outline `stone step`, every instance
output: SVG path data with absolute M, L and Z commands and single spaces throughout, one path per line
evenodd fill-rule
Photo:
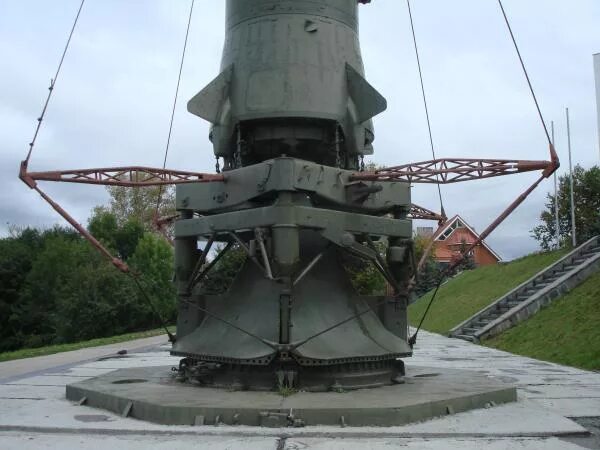
M 554 271 L 545 278 L 545 280 L 552 281 L 554 281 L 560 278 L 561 273 L 560 272 L 562 271 L 557 270 L 555 271 Z
M 519 297 L 521 297 L 520 300 L 524 300 L 524 298 L 529 298 L 534 295 L 541 290 L 541 288 L 539 289 L 531 290 L 524 293 Z
M 578 265 L 583 263 L 596 255 L 598 253 L 591 253 L 587 254 L 583 254 L 577 257 L 573 260 L 574 263 L 575 261 Z
M 485 320 L 489 320 L 489 322 L 495 321 L 499 316 L 500 318 L 500 315 L 495 315 L 493 316 L 486 316 Z
M 578 257 L 573 260 L 572 263 L 577 263 L 575 264 L 579 265 L 584 262 L 588 260 L 589 258 L 589 256 L 581 256 L 583 257 Z
M 568 272 L 569 269 L 563 269 L 565 268 L 558 270 L 553 274 L 554 281 L 556 281 L 557 280 L 567 272 Z
M 596 244 L 592 247 L 588 247 L 571 256 L 570 259 L 564 262 L 559 266 L 548 270 L 540 274 L 525 286 L 518 290 L 507 296 L 501 298 L 486 311 L 475 316 L 469 323 L 459 330 L 460 334 L 455 337 L 474 342 L 478 340 L 474 337 L 477 332 L 503 316 L 508 312 L 522 304 L 537 293 L 556 282 L 567 273 L 574 269 L 579 267 L 586 261 L 600 252 L 600 244 Z

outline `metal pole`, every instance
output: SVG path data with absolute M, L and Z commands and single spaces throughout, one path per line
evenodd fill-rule
M 556 170 L 553 175 L 554 183 L 554 205 L 555 223 L 556 245 L 556 249 L 560 248 L 560 230 L 559 217 L 558 194 L 558 190 L 557 175 Z M 555 148 L 555 138 L 554 121 L 551 121 L 551 132 L 552 144 Z
M 599 148 L 600 153 L 600 52 L 593 55 L 594 64 L 595 80 L 596 94 L 597 116 L 598 123 L 597 127 Z
M 567 136 L 568 142 L 569 166 L 570 188 L 571 217 L 571 224 L 572 244 L 575 248 L 577 243 L 576 234 L 575 211 L 574 179 L 573 178 L 572 161 L 571 142 L 570 127 L 569 110 L 567 107 L 566 110 Z

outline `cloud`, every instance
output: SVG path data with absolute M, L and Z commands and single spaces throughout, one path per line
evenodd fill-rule
M 160 166 L 163 157 L 189 3 L 165 0 L 86 2 L 31 162 L 34 170 L 132 164 Z M 492 157 L 547 159 L 547 144 L 499 11 L 493 2 L 426 0 L 413 5 L 436 146 L 439 156 Z M 4 63 L 0 78 L 0 233 L 7 233 L 6 223 L 21 225 L 51 225 L 58 221 L 56 214 L 16 178 L 19 162 L 24 156 L 79 1 L 63 1 L 60 8 L 41 0 L 27 0 L 1 3 L 0 10 L 0 57 Z M 564 105 L 571 106 L 574 160 L 588 166 L 598 162 L 592 57 L 598 49 L 597 23 L 600 16 L 600 4 L 593 0 L 567 4 L 558 0 L 522 2 L 506 0 L 506 6 L 547 120 L 556 120 L 558 151 L 565 161 Z M 388 110 L 376 118 L 375 161 L 388 166 L 431 158 L 405 2 L 381 0 L 361 7 L 361 42 L 368 80 L 388 98 Z M 177 108 L 168 167 L 213 172 L 214 160 L 208 136 L 208 124 L 186 112 L 186 102 L 218 74 L 224 35 L 224 1 L 196 4 Z M 442 187 L 447 214 L 459 213 L 481 232 L 535 177 L 528 174 Z M 551 189 L 551 182 L 545 182 L 488 241 L 507 260 L 537 248 L 529 235 L 544 204 L 545 192 Z M 108 201 L 103 188 L 47 184 L 47 189 L 83 224 L 94 205 Z M 436 187 L 418 185 L 413 188 L 414 201 L 432 209 L 438 208 Z

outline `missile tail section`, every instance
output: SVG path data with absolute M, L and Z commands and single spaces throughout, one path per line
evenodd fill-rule
M 176 223 L 176 276 L 180 300 L 177 334 L 172 353 L 183 357 L 179 372 L 180 378 L 211 386 L 244 389 L 271 389 L 283 386 L 311 390 L 350 389 L 379 386 L 400 381 L 404 372 L 401 357 L 411 356 L 406 313 L 412 246 L 412 223 L 407 217 L 411 205 L 409 184 L 352 181 L 351 175 L 361 168 L 362 157 L 373 153 L 373 117 L 386 109 L 386 101 L 365 79 L 358 37 L 358 2 L 354 0 L 228 0 L 225 42 L 220 75 L 188 102 L 188 110 L 212 124 L 210 136 L 216 156 L 225 162 L 224 181 L 177 186 L 177 208 L 183 218 Z M 225 243 L 224 253 L 234 247 L 246 253 L 247 260 L 228 290 L 220 295 L 208 295 L 203 289 L 207 252 L 199 249 L 198 241 Z M 376 297 L 358 295 L 343 264 L 348 256 L 361 258 L 381 272 L 393 288 L 393 294 Z M 387 257 L 381 256 L 377 241 L 387 243 Z

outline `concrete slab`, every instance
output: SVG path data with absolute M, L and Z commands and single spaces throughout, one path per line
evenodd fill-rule
M 519 402 L 447 416 L 424 422 L 392 427 L 360 427 L 320 426 L 300 428 L 265 428 L 238 426 L 169 426 L 140 421 L 103 410 L 78 405 L 64 398 L 64 386 L 43 386 L 27 384 L 28 374 L 20 375 L 23 384 L 0 384 L 0 449 L 23 448 L 163 448 L 168 441 L 170 448 L 219 448 L 217 442 L 230 443 L 229 448 L 272 448 L 276 445 L 292 448 L 370 448 L 387 441 L 387 447 L 449 449 L 491 448 L 498 449 L 567 448 L 600 448 L 599 441 L 588 436 L 586 429 L 566 417 L 600 416 L 597 399 L 600 374 L 535 360 L 421 331 L 414 358 L 407 360 L 408 365 L 419 364 L 440 370 L 470 368 L 487 377 L 519 385 Z M 114 369 L 93 367 L 99 362 L 102 366 L 114 359 L 95 362 L 85 357 L 81 363 L 71 366 L 62 364 L 39 371 L 34 371 L 33 376 L 92 376 Z M 158 365 L 175 365 L 179 359 L 168 357 L 168 347 L 163 345 L 148 352 L 146 348 L 140 353 L 129 353 L 129 357 L 118 361 L 129 368 L 164 359 L 169 362 Z M 540 398 L 527 399 L 524 389 L 541 391 Z M 552 390 L 540 390 L 537 386 L 550 386 Z M 577 387 L 565 391 L 561 394 L 560 387 Z M 558 394 L 571 398 L 553 399 Z
M 88 377 L 92 377 L 104 374 L 116 370 L 111 368 L 92 368 L 86 367 L 79 366 L 71 368 L 61 371 L 53 372 L 49 372 L 46 374 L 52 376 L 59 375 L 79 376 Z
M 600 417 L 600 398 L 580 398 L 561 398 L 549 399 L 539 398 L 531 400 L 539 405 L 546 408 L 551 409 L 566 417 Z
M 114 358 L 91 362 L 83 365 L 80 367 L 92 369 L 107 369 L 114 370 L 132 367 L 131 356 L 123 358 Z M 173 366 L 177 366 L 179 362 L 180 358 L 170 357 L 163 358 L 135 358 L 135 367 L 155 367 L 164 366 L 170 364 Z
M 22 450 L 56 449 L 67 450 L 103 450 L 107 448 L 114 450 L 145 450 L 149 448 L 160 450 L 219 450 L 243 448 L 247 450 L 298 450 L 302 449 L 325 450 L 359 450 L 370 449 L 374 450 L 395 448 L 429 450 L 458 450 L 471 449 L 508 450 L 582 450 L 580 446 L 558 438 L 451 438 L 442 440 L 422 438 L 368 438 L 364 439 L 350 438 L 298 438 L 206 436 L 199 440 L 197 436 L 115 435 L 91 434 L 84 437 L 79 435 L 58 435 L 49 433 L 29 434 L 10 432 L 2 435 L 2 442 L 9 448 L 18 448 Z
M 6 387 L 11 385 L 16 386 L 22 385 L 31 386 L 65 386 L 63 385 L 83 380 L 82 379 L 82 377 L 69 376 L 61 374 L 54 375 L 42 375 L 21 379 L 15 380 L 5 384 Z M 83 378 L 90 378 L 89 376 Z
M 516 401 L 516 388 L 473 372 L 451 369 L 440 371 L 425 367 L 407 367 L 406 384 L 340 393 L 331 392 L 323 393 L 299 392 L 286 398 L 275 392 L 233 392 L 221 389 L 203 388 L 175 381 L 171 366 L 158 368 L 139 368 L 123 369 L 67 385 L 67 398 L 75 402 L 86 397 L 86 405 L 103 408 L 144 420 L 172 425 L 192 425 L 202 416 L 201 423 L 262 426 L 309 425 L 386 426 L 399 425 L 497 404 Z
M 0 399 L 9 399 L 14 398 L 18 399 L 23 398 L 64 399 L 64 386 L 45 386 L 35 385 L 35 387 L 27 385 L 5 385 L 0 384 Z M 0 407 L 4 406 L 4 402 L 0 403 Z
M 355 427 L 325 426 L 298 428 L 267 428 L 240 426 L 166 426 L 123 417 L 105 410 L 80 406 L 75 403 L 48 400 L 32 401 L 19 401 L 15 400 L 0 404 L 0 438 L 2 431 L 20 431 L 24 433 L 70 433 L 79 434 L 100 433 L 117 435 L 124 434 L 186 435 L 205 436 L 238 436 L 258 437 L 262 436 L 325 437 L 365 438 L 390 437 L 418 438 L 483 437 L 517 437 L 584 436 L 588 434 L 585 428 L 570 420 L 534 405 L 517 403 L 463 413 L 414 424 L 390 427 Z
M 541 384 L 537 385 L 527 385 L 522 387 L 520 391 L 524 397 L 531 398 L 554 399 L 567 398 L 578 398 L 585 397 L 589 399 L 595 398 L 600 406 L 600 385 L 574 385 L 565 384 L 561 385 L 547 384 Z M 596 395 L 590 396 L 590 390 L 596 389 Z
M 564 436 L 586 434 L 586 430 L 575 422 L 546 409 L 531 401 L 520 401 L 483 410 L 477 410 L 411 425 L 410 432 L 419 435 L 432 437 L 436 435 L 445 434 L 449 436 L 519 436 L 523 437 L 530 436 Z
M 4 434 L 1 438 L 3 448 L 10 449 L 31 450 L 49 449 L 74 450 L 104 450 L 108 448 L 112 450 L 146 450 L 150 448 L 154 450 L 226 450 L 240 448 L 247 450 L 276 450 L 278 442 L 275 438 L 230 437 L 216 436 L 207 436 L 199 440 L 197 436 L 178 436 L 175 443 L 173 436 L 133 436 L 123 435 L 119 436 L 103 435 L 59 435 L 47 433 L 41 434 L 26 434 L 13 432 Z
M 0 362 L 0 379 L 14 377 L 63 365 L 79 363 L 83 360 L 92 359 L 114 354 L 121 350 L 126 350 L 130 352 L 138 351 L 146 347 L 156 346 L 164 343 L 167 336 L 156 336 L 147 338 L 103 346 L 93 347 L 67 352 L 58 353 L 50 355 L 4 362 Z
M 550 450 L 581 450 L 580 446 L 555 438 L 488 439 L 477 438 L 459 439 L 446 439 L 442 441 L 429 439 L 371 439 L 367 441 L 352 439 L 320 439 L 290 439 L 286 441 L 283 449 L 290 450 L 308 449 L 317 450 L 361 450 L 365 449 L 378 450 L 385 450 L 393 448 L 428 450 L 462 450 L 467 448 L 493 450 L 537 450 L 541 449 Z

